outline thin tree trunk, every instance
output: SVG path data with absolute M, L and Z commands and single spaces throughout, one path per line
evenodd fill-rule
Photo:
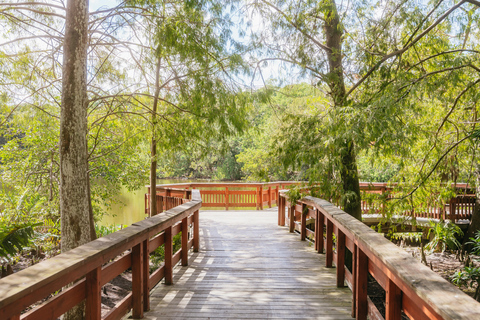
M 86 83 L 87 67 L 88 25 L 88 0 L 68 0 L 67 5 L 63 60 L 62 99 L 60 126 L 60 201 L 61 223 L 61 250 L 64 252 L 91 241 L 91 216 L 88 177 L 87 142 L 87 87 Z M 66 313 L 64 319 L 82 319 L 84 315 L 84 309 L 82 303 Z
M 463 245 L 464 249 L 471 249 L 466 244 L 469 240 L 469 238 L 474 237 L 476 232 L 480 229 L 480 163 L 477 163 L 475 168 L 476 188 L 475 193 L 476 197 L 474 209 L 470 223 L 467 231 L 464 236 Z
M 151 153 L 150 181 L 150 216 L 154 216 L 157 212 L 156 191 L 157 164 L 157 139 L 156 135 L 157 119 L 157 113 L 158 103 L 160 91 L 160 74 L 161 58 L 159 58 L 157 64 L 156 69 L 155 92 L 152 110 L 151 123 L 152 121 L 152 130 Z
M 343 73 L 342 56 L 342 43 L 343 27 L 340 22 L 335 2 L 332 0 L 325 0 L 325 23 L 324 27 L 326 39 L 326 45 L 330 50 L 326 52 L 329 64 L 328 84 L 330 88 L 332 97 L 336 108 L 340 108 L 344 107 L 346 98 L 346 93 Z M 340 148 L 341 166 L 340 170 L 343 186 L 344 194 L 342 204 L 346 212 L 358 219 L 361 220 L 361 199 L 354 143 L 353 139 L 345 139 L 338 147 Z

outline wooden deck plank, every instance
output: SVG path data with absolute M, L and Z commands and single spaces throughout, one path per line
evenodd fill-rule
M 145 313 L 145 319 L 341 319 L 351 319 L 351 291 L 347 288 L 337 288 L 335 269 L 325 267 L 325 256 L 316 253 L 311 244 L 300 241 L 300 236 L 288 233 L 287 227 L 277 227 L 277 215 L 275 210 L 263 211 L 200 211 L 201 244 L 200 252 L 191 255 L 188 267 L 177 266 L 173 278 L 173 286 L 158 285 L 151 294 L 151 310 Z

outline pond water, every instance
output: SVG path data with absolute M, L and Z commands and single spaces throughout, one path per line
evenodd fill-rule
M 147 187 L 143 187 L 135 191 L 129 191 L 124 188 L 119 196 L 117 196 L 118 203 L 112 205 L 111 208 L 107 209 L 107 214 L 105 214 L 99 224 L 103 226 L 120 225 L 130 225 L 146 218 L 144 204 L 144 195 L 147 191 Z M 215 182 L 215 181 L 175 179 L 158 179 L 157 184 L 183 183 L 192 182 Z

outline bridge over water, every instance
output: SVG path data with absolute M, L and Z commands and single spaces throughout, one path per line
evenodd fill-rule
M 208 192 L 193 190 L 159 187 L 157 191 L 158 214 L 116 232 L 9 276 L 0 280 L 0 319 L 56 319 L 81 301 L 85 301 L 87 319 L 120 319 L 130 312 L 133 319 L 246 318 L 348 319 L 353 315 L 358 319 L 441 319 L 480 319 L 480 306 L 471 298 L 362 223 L 328 202 L 317 198 L 307 197 L 290 204 L 278 187 L 274 193 L 269 187 L 267 199 L 262 189 L 253 190 L 252 197 L 259 206 L 278 204 L 278 209 L 252 211 L 199 211 Z M 101 287 L 126 270 L 132 270 L 132 291 L 106 314 L 101 312 Z M 384 313 L 380 313 L 368 296 L 369 278 L 374 279 L 385 290 Z M 165 251 L 165 263 L 154 272 L 150 271 L 149 255 L 162 244 Z M 226 189 L 223 200 L 232 205 L 241 200 L 240 191 Z M 34 309 L 23 312 L 28 307 L 58 290 L 62 291 Z M 181 232 L 181 249 L 173 253 L 173 237 Z M 307 221 L 313 221 L 313 227 L 307 227 Z M 60 289 L 74 282 L 68 289 Z

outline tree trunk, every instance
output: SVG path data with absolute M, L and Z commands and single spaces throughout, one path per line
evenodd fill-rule
M 67 5 L 63 60 L 62 99 L 60 125 L 60 201 L 61 223 L 61 250 L 64 252 L 91 241 L 91 224 L 88 177 L 87 142 L 87 87 L 86 83 L 87 69 L 88 23 L 88 0 L 68 0 Z M 84 315 L 84 307 L 80 305 L 65 314 L 65 319 L 82 319 Z
M 344 107 L 346 100 L 346 93 L 343 73 L 342 56 L 342 43 L 343 27 L 340 22 L 335 2 L 332 0 L 325 0 L 325 13 L 324 11 L 325 23 L 324 28 L 326 39 L 326 44 L 329 49 L 327 55 L 329 65 L 328 84 L 330 88 L 335 107 L 340 108 Z M 340 150 L 340 163 L 341 167 L 340 170 L 343 187 L 344 196 L 342 198 L 342 203 L 345 212 L 360 220 L 361 220 L 361 199 L 354 141 L 350 138 L 340 143 L 338 147 Z
M 463 242 L 463 248 L 469 250 L 470 248 L 466 244 L 469 240 L 469 238 L 474 237 L 476 232 L 480 229 L 480 163 L 477 163 L 475 168 L 476 188 L 475 193 L 476 197 L 474 209 L 468 230 L 465 234 Z
M 360 220 L 362 219 L 361 212 L 361 199 L 359 182 L 355 151 L 354 150 L 353 141 L 349 140 L 341 147 L 341 174 L 343 185 L 344 195 L 342 203 L 345 212 Z
M 152 110 L 151 120 L 152 124 L 151 156 L 150 179 L 150 216 L 157 214 L 156 189 L 157 165 L 157 139 L 156 135 L 157 119 L 157 113 L 158 103 L 160 91 L 160 72 L 161 60 L 159 57 L 156 68 L 155 92 Z

